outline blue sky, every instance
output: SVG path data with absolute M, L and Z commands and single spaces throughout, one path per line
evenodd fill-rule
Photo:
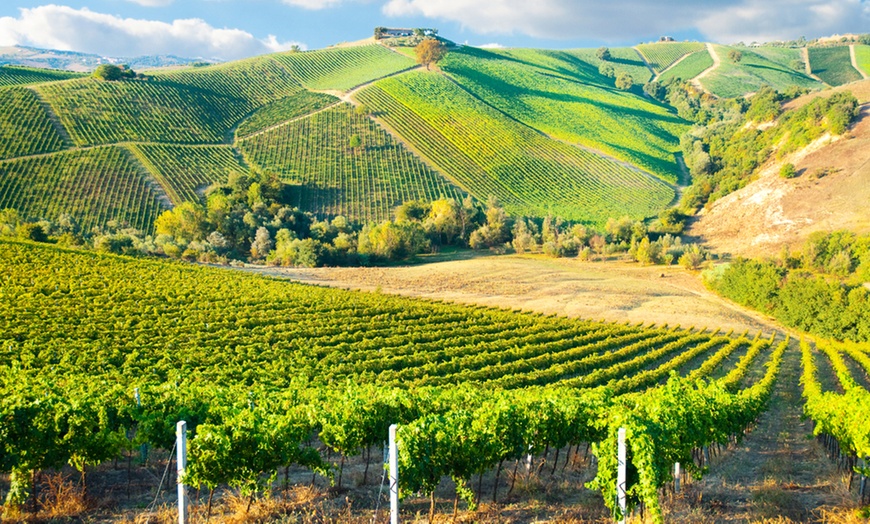
M 368 37 L 376 25 L 399 27 L 437 27 L 446 38 L 473 45 L 498 44 L 506 46 L 558 48 L 633 45 L 662 35 L 727 43 L 815 37 L 870 30 L 870 0 L 678 0 L 652 2 L 645 0 L 206 0 L 102 0 L 45 2 L 5 0 L 0 8 L 0 45 L 25 45 L 126 57 L 148 54 L 166 54 L 227 60 L 286 49 L 295 43 L 308 50 Z

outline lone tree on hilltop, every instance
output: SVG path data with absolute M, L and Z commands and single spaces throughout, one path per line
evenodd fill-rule
M 597 49 L 596 54 L 599 59 L 605 61 L 607 61 L 611 59 L 611 55 L 610 50 L 606 47 L 601 47 Z
M 436 63 L 442 59 L 446 53 L 446 47 L 441 41 L 434 38 L 426 38 L 415 47 L 416 59 L 418 63 L 426 66 L 427 70 L 429 70 L 431 64 Z
M 93 74 L 93 77 L 104 81 L 118 81 L 127 78 L 136 78 L 136 73 L 125 65 L 121 66 L 118 66 L 110 64 L 102 64 L 96 68 Z

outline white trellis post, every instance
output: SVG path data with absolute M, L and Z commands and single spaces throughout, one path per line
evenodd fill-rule
M 399 497 L 398 474 L 398 456 L 396 438 L 397 425 L 394 424 L 389 427 L 389 480 L 390 494 L 391 516 L 390 524 L 398 524 L 399 520 Z
M 185 524 L 187 516 L 188 504 L 186 493 L 186 488 L 183 482 L 183 478 L 186 467 L 187 459 L 187 430 L 185 421 L 179 421 L 176 428 L 177 446 L 177 482 L 178 504 L 178 520 L 179 524 Z
M 674 483 L 675 493 L 680 493 L 680 482 L 681 470 L 680 463 L 676 462 L 674 466 Z
M 618 458 L 617 485 L 617 500 L 620 516 L 619 524 L 625 524 L 627 509 L 626 499 L 627 479 L 627 459 L 626 436 L 626 428 L 619 428 L 618 433 Z

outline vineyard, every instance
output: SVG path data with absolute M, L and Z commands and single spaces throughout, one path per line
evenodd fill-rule
M 837 86 L 862 79 L 860 73 L 853 68 L 851 63 L 849 46 L 838 46 L 834 47 L 808 47 L 809 59 L 813 74 L 817 76 L 831 86 Z
M 146 231 L 150 231 L 157 216 L 163 210 L 153 187 L 149 183 L 131 155 L 123 148 L 110 146 L 87 150 L 64 152 L 48 155 L 0 162 L 0 209 L 15 208 L 24 217 L 56 221 L 65 214 L 73 217 L 85 232 L 113 221 Z
M 174 206 L 186 201 L 198 201 L 201 197 L 204 189 L 216 182 L 225 183 L 230 173 L 246 173 L 247 169 L 236 156 L 234 149 L 229 146 L 190 146 L 147 144 L 132 144 L 125 146 L 160 184 Z
M 637 48 L 643 55 L 655 72 L 660 73 L 685 55 L 704 50 L 704 44 L 697 42 L 659 42 L 661 43 L 643 44 L 638 45 Z
M 721 61 L 720 66 L 710 74 L 701 80 L 702 85 L 709 91 L 720 97 L 733 97 L 756 91 L 763 86 L 768 85 L 779 91 L 784 91 L 794 86 L 811 89 L 821 89 L 824 85 L 787 65 L 772 61 L 746 49 L 717 45 L 713 46 Z M 738 63 L 733 62 L 728 56 L 730 51 L 737 49 L 742 53 L 742 57 Z
M 406 201 L 417 200 L 431 201 L 443 197 L 462 199 L 462 192 L 420 161 L 368 117 L 356 114 L 349 104 L 342 105 L 241 141 L 239 146 L 249 162 L 267 171 L 278 173 L 287 181 L 298 185 L 295 205 L 323 217 L 343 216 L 362 222 L 390 220 L 394 208 Z M 350 139 L 357 136 L 361 145 L 352 148 Z
M 40 69 L 16 66 L 4 65 L 0 67 L 0 87 L 19 85 L 31 85 L 40 83 L 58 81 L 79 78 L 84 75 L 66 71 Z
M 691 80 L 707 69 L 713 66 L 714 62 L 707 49 L 695 52 L 689 55 L 679 63 L 659 76 L 659 82 L 666 83 L 678 78 L 684 80 Z
M 2 467 L 12 474 L 12 497 L 26 498 L 28 473 L 68 462 L 82 471 L 142 443 L 167 451 L 172 448 L 175 421 L 185 418 L 192 435 L 187 483 L 208 489 L 228 484 L 251 496 L 268 487 L 268 475 L 288 465 L 304 466 L 341 484 L 344 460 L 382 441 L 389 423 L 398 423 L 403 497 L 432 493 L 443 476 L 453 477 L 463 498 L 472 474 L 501 470 L 502 462 L 592 442 L 599 459 L 597 485 L 611 505 L 615 428 L 628 427 L 639 478 L 628 494 L 661 522 L 657 491 L 668 482 L 674 461 L 695 472 L 697 449 L 737 438 L 764 408 L 788 342 L 676 328 L 612 324 L 299 285 L 225 270 L 64 250 L 42 245 L 0 241 L 4 285 L 0 293 L 0 387 L 4 393 L 0 413 L 7 426 L 0 439 L 9 459 Z M 314 438 L 342 460 L 334 464 L 312 443 Z M 141 406 L 134 401 L 133 388 L 141 393 Z M 63 425 L 47 424 L 58 416 Z
M 626 214 L 638 217 L 650 215 L 672 199 L 672 190 L 659 181 L 600 156 L 547 138 L 507 118 L 501 113 L 482 103 L 441 75 L 417 73 L 382 81 L 360 93 L 358 99 L 376 111 L 385 122 L 403 136 L 463 189 L 477 196 L 494 195 L 512 212 L 520 215 L 539 216 L 549 213 L 569 219 L 599 224 L 615 214 Z
M 255 133 L 328 107 L 337 103 L 338 99 L 330 95 L 306 91 L 302 91 L 288 97 L 271 103 L 258 110 L 239 125 L 236 131 L 236 138 L 244 138 Z
M 223 142 L 227 132 L 250 111 L 244 100 L 233 99 L 165 81 L 136 80 L 116 82 L 105 82 L 89 78 L 66 82 L 44 84 L 36 87 L 41 96 L 48 101 L 77 146 L 91 146 L 133 141 L 138 142 L 163 142 L 189 144 Z
M 58 151 L 64 148 L 65 144 L 63 139 L 54 127 L 36 95 L 28 89 L 11 87 L 0 89 L 0 160 L 29 155 Z
M 577 49 L 564 51 L 564 53 L 577 58 L 595 67 L 596 71 L 604 63 L 611 65 L 614 69 L 617 76 L 620 73 L 625 73 L 631 76 L 635 83 L 639 84 L 643 84 L 652 79 L 653 74 L 644 62 L 637 50 L 633 48 L 608 48 L 611 56 L 607 61 L 600 60 L 597 55 L 597 50 L 593 49 Z M 582 68 L 582 64 L 577 64 L 576 69 Z M 605 84 L 610 87 L 610 81 Z
M 339 90 L 344 91 L 376 79 L 413 67 L 415 64 L 414 60 L 380 45 L 367 45 L 354 47 L 329 49 L 300 53 L 286 53 L 275 55 L 275 59 L 283 65 L 308 88 L 316 90 Z
M 440 67 L 474 96 L 507 116 L 559 140 L 596 149 L 638 166 L 669 182 L 676 182 L 678 169 L 673 155 L 679 148 L 679 136 L 689 128 L 683 121 L 663 108 L 631 93 L 613 89 L 611 79 L 598 75 L 597 68 L 577 67 L 577 59 L 565 54 L 553 55 L 545 51 L 513 51 L 508 56 L 477 50 L 452 52 Z M 600 87 L 587 85 L 586 77 L 589 73 L 595 75 Z M 529 63 L 541 64 L 530 68 Z

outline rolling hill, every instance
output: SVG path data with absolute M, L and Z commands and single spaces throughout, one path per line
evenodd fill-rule
M 870 218 L 867 213 L 867 203 L 870 199 L 870 86 L 870 79 L 797 99 L 787 104 L 787 108 L 799 107 L 815 97 L 843 90 L 852 91 L 863 105 L 861 115 L 848 134 L 836 140 L 823 137 L 804 149 L 777 161 L 770 162 L 761 169 L 756 180 L 745 187 L 715 202 L 690 229 L 690 234 L 701 239 L 711 248 L 719 252 L 745 256 L 777 255 L 785 245 L 797 248 L 812 232 L 847 229 L 861 235 L 870 232 Z M 778 175 L 780 166 L 786 162 L 794 163 L 799 176 L 788 181 Z
M 650 218 L 673 202 L 682 173 L 677 162 L 680 137 L 690 126 L 669 107 L 644 96 L 642 84 L 661 74 L 662 79 L 695 76 L 710 66 L 712 57 L 701 43 L 644 44 L 635 48 L 613 48 L 604 62 L 593 49 L 556 50 L 454 48 L 434 71 L 418 69 L 406 49 L 394 49 L 369 41 L 311 52 L 286 52 L 227 63 L 152 72 L 143 78 L 110 83 L 72 73 L 3 66 L 0 71 L 0 208 L 13 207 L 29 218 L 56 220 L 66 213 L 90 229 L 116 220 L 150 232 L 155 215 L 186 200 L 199 199 L 208 184 L 226 180 L 229 173 L 254 168 L 275 173 L 295 187 L 296 205 L 325 219 L 340 215 L 361 222 L 385 220 L 402 201 L 471 195 L 482 201 L 495 195 L 511 214 L 542 217 L 551 214 L 600 228 L 609 217 Z M 764 83 L 822 88 L 821 83 L 786 65 L 799 51 L 766 49 L 744 53 L 740 64 L 723 63 L 704 79 L 704 86 L 719 96 L 744 95 Z M 616 89 L 613 76 L 629 74 L 635 83 L 630 89 Z M 865 61 L 864 48 L 855 50 L 858 61 Z M 840 51 L 827 68 L 839 67 Z

